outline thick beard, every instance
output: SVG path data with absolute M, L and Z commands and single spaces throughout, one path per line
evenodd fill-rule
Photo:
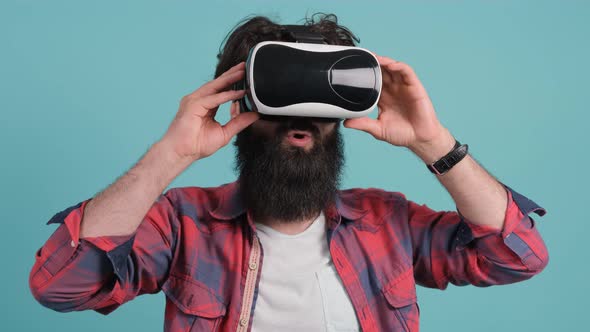
M 234 144 L 236 148 L 236 170 L 239 174 L 239 183 L 241 199 L 256 221 L 272 220 L 282 222 L 299 222 L 315 218 L 328 204 L 332 203 L 340 184 L 341 171 L 344 163 L 343 142 L 338 123 L 331 133 L 322 140 L 317 129 L 309 124 L 303 127 L 291 123 L 283 125 L 277 129 L 277 133 L 270 138 L 255 134 L 250 127 L 239 133 Z M 307 129 L 312 131 L 314 142 L 313 146 L 309 151 L 293 146 L 286 147 L 281 143 L 289 129 Z

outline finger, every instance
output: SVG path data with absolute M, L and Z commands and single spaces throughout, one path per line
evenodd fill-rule
M 391 76 L 393 75 L 386 69 L 388 68 L 381 67 L 382 77 L 382 84 L 385 86 L 395 81 L 395 78 Z
M 230 111 L 230 115 L 232 119 L 239 115 L 239 103 L 236 101 L 231 103 Z
M 381 129 L 381 123 L 377 120 L 367 117 L 356 118 L 348 119 L 343 122 L 344 127 L 349 128 L 355 129 L 367 132 L 377 138 L 380 137 Z
M 207 83 L 194 92 L 193 95 L 198 98 L 211 95 L 215 93 L 223 91 L 230 90 L 231 85 L 243 79 L 246 71 L 242 70 L 238 70 L 228 74 L 220 76 L 214 80 Z
M 379 61 L 381 66 L 388 65 L 388 64 L 398 62 L 395 60 L 387 57 L 381 56 L 376 56 Z
M 225 144 L 227 144 L 231 139 L 233 137 L 238 133 L 250 125 L 254 122 L 259 119 L 259 113 L 255 112 L 248 112 L 237 115 L 235 118 L 230 119 L 226 124 L 222 126 L 224 133 Z
M 368 51 L 372 54 L 379 60 L 379 58 L 383 58 L 381 56 L 376 53 L 372 51 Z
M 225 74 L 230 74 L 236 71 L 243 70 L 245 67 L 245 62 L 243 61 L 241 62 L 240 62 L 224 72 L 219 76 L 227 75 Z
M 245 90 L 229 90 L 210 95 L 205 97 L 199 100 L 199 103 L 205 108 L 209 110 L 213 109 L 228 101 L 242 98 L 244 96 Z
M 412 68 L 408 65 L 404 63 L 400 62 L 394 62 L 396 63 L 391 63 L 385 66 L 388 72 L 401 74 L 402 77 L 405 84 L 410 85 L 417 84 L 418 80 L 417 76 Z
M 198 93 L 204 87 L 208 85 L 212 82 L 222 77 L 233 74 L 239 71 L 244 70 L 245 66 L 245 62 L 240 62 L 229 69 L 227 70 L 218 77 L 208 82 L 192 92 L 190 94 L 194 95 Z
M 230 118 L 233 118 L 239 114 L 239 102 L 235 101 L 230 104 Z M 206 115 L 208 117 L 214 118 L 219 108 L 220 107 L 216 107 L 209 110 Z

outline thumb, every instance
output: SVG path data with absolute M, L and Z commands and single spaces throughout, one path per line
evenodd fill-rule
M 377 138 L 381 137 L 380 136 L 381 130 L 381 126 L 380 122 L 374 119 L 367 117 L 356 118 L 348 119 L 343 122 L 344 127 L 349 128 L 355 129 L 367 132 Z
M 260 115 L 256 112 L 248 112 L 242 113 L 237 115 L 231 119 L 224 125 L 222 126 L 224 133 L 225 141 L 226 145 L 231 139 L 233 137 L 238 133 L 250 125 L 258 119 Z

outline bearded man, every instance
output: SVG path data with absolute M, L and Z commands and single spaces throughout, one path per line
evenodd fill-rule
M 438 120 L 429 97 L 410 65 L 376 54 L 382 72 L 383 88 L 378 104 L 378 119 L 363 117 L 341 121 L 309 117 L 262 117 L 258 112 L 243 112 L 236 100 L 244 97 L 245 91 L 230 88 L 244 77 L 244 61 L 252 47 L 262 41 L 286 41 L 283 27 L 260 15 L 242 23 L 232 32 L 219 55 L 215 78 L 181 100 L 179 111 L 163 137 L 153 145 L 135 166 L 102 192 L 58 213 L 49 222 L 61 224 L 38 252 L 30 276 L 31 292 L 40 303 L 59 312 L 91 309 L 106 315 L 138 295 L 163 291 L 166 295 L 164 331 L 418 331 L 419 312 L 415 285 L 444 289 L 450 284 L 484 286 L 512 283 L 527 279 L 543 270 L 548 261 L 547 249 L 528 213 L 545 214 L 541 207 L 495 179 L 468 154 L 444 172 L 435 175 L 456 203 L 457 211 L 436 211 L 407 199 L 402 193 L 373 188 L 340 190 L 340 178 L 344 160 L 341 126 L 364 131 L 394 147 L 407 148 L 429 166 L 461 146 Z M 212 188 L 194 187 L 173 188 L 163 193 L 172 180 L 193 163 L 216 152 L 235 136 L 237 181 Z M 334 14 L 304 24 L 312 31 L 323 35 L 329 44 L 354 46 L 357 39 L 349 30 L 337 24 Z M 230 121 L 223 125 L 214 119 L 219 106 L 232 100 Z

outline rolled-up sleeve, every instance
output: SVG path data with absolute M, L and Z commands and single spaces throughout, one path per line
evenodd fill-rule
M 503 228 L 500 230 L 475 224 L 463 216 L 458 210 L 449 212 L 433 211 L 425 205 L 419 205 L 413 202 L 408 201 L 408 211 L 415 251 L 414 260 L 416 281 L 424 286 L 445 289 L 449 282 L 458 285 L 472 284 L 478 286 L 485 286 L 512 283 L 528 279 L 543 270 L 548 263 L 548 251 L 533 219 L 529 214 L 533 212 L 542 217 L 547 212 L 534 202 L 505 185 L 507 196 L 507 204 Z
M 159 196 L 142 221 L 135 233 L 124 236 L 108 236 L 80 238 L 80 224 L 83 218 L 84 210 L 90 199 L 85 200 L 54 215 L 47 223 L 59 225 L 43 246 L 37 252 L 34 265 L 29 275 L 29 286 L 34 297 L 43 305 L 54 310 L 62 312 L 91 309 L 107 315 L 125 302 L 144 293 L 156 293 L 166 276 L 174 254 L 175 236 L 178 219 L 168 193 Z

